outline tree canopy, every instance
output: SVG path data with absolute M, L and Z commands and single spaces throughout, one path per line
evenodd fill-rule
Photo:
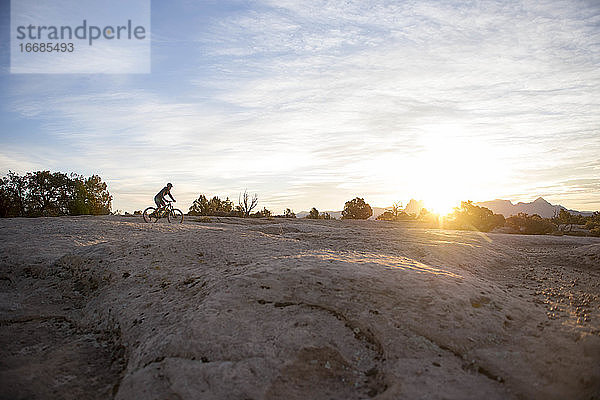
M 352 200 L 346 202 L 344 209 L 342 212 L 342 219 L 367 219 L 373 215 L 373 211 L 369 204 L 365 203 L 363 198 L 357 197 Z
M 24 175 L 19 175 L 9 171 L 8 175 L 0 179 L 0 217 L 9 217 L 24 216 L 28 217 L 72 215 L 106 215 L 110 213 L 112 197 L 108 191 L 106 183 L 97 175 L 86 177 L 73 173 L 69 175 L 59 172 L 41 171 L 31 172 Z

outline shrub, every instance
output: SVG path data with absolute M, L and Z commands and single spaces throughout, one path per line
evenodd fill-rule
M 320 215 L 318 210 L 314 207 L 313 207 L 306 216 L 305 218 L 310 219 L 319 219 L 319 215 Z
M 506 225 L 523 234 L 547 234 L 556 230 L 556 225 L 551 220 L 543 218 L 536 214 L 532 215 L 528 215 L 524 213 L 520 213 L 506 219 Z
M 560 209 L 560 211 L 550 221 L 557 226 L 558 226 L 559 230 L 563 230 L 567 232 L 572 231 L 573 225 L 582 224 L 586 224 L 586 218 L 580 215 L 574 215 L 570 213 L 564 209 Z
M 333 219 L 329 213 L 326 212 L 320 213 L 314 206 L 304 218 L 309 219 L 321 219 L 328 220 Z
M 219 216 L 225 216 L 229 214 L 233 211 L 234 206 L 232 201 L 227 198 L 225 200 L 221 200 L 218 196 L 214 196 L 212 199 L 208 200 L 207 197 L 201 194 L 193 203 L 192 206 L 190 206 L 188 214 L 194 216 L 206 215 Z
M 415 220 L 417 216 L 413 216 L 403 211 L 401 203 L 397 202 L 390 208 L 385 211 L 376 218 L 377 220 L 394 221 L 406 221 Z
M 271 211 L 264 207 L 263 210 L 257 212 L 250 215 L 250 217 L 255 218 L 271 217 L 272 214 Z
M 483 232 L 488 232 L 496 228 L 504 225 L 505 219 L 503 215 L 499 214 L 495 214 L 487 208 L 474 205 L 471 201 L 462 201 L 460 207 L 455 208 L 455 211 L 446 218 L 444 226 L 453 229 L 476 230 Z
M 585 218 L 585 228 L 589 230 L 592 235 L 597 236 L 599 236 L 593 233 L 593 232 L 597 232 L 598 229 L 600 229 L 600 212 L 594 212 L 593 215 L 589 216 Z

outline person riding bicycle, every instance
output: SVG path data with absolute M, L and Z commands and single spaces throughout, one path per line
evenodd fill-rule
M 177 202 L 176 201 L 171 194 L 170 191 L 173 186 L 171 183 L 166 183 L 168 184 L 155 195 L 154 200 L 156 204 L 159 209 L 163 208 L 166 204 L 167 200 L 166 199 L 167 194 L 170 197 L 173 202 Z

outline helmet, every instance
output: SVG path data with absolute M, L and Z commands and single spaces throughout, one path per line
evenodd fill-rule
M 172 187 L 173 186 L 172 183 L 168 182 L 170 183 L 167 183 L 168 188 L 169 187 Z

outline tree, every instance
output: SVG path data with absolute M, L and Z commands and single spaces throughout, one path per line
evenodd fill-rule
M 87 190 L 85 184 L 84 178 L 74 174 L 72 174 L 71 178 L 73 181 L 72 189 L 73 195 L 70 200 L 68 204 L 69 214 L 74 215 L 84 215 L 90 213 L 90 206 L 87 194 Z
M 326 212 L 322 213 L 319 216 L 320 219 L 329 220 L 333 219 L 332 218 L 330 214 Z
M 10 171 L 5 178 L 0 179 L 0 217 L 10 217 L 25 216 L 26 212 L 27 182 L 26 178 Z
M 503 215 L 499 214 L 495 214 L 487 208 L 474 205 L 471 201 L 462 201 L 460 207 L 457 207 L 453 213 L 447 217 L 445 223 L 447 227 L 455 229 L 476 230 L 483 232 L 488 232 L 496 228 L 504 225 L 505 219 Z
M 86 185 L 88 199 L 91 204 L 91 215 L 108 215 L 112 207 L 112 197 L 109 192 L 107 184 L 101 180 L 100 176 L 96 175 L 92 175 L 90 178 L 86 179 L 85 185 Z
M 319 219 L 319 211 L 314 207 L 313 207 L 306 216 L 305 218 L 310 219 Z
M 237 209 L 240 211 L 243 217 L 248 217 L 253 209 L 258 205 L 258 199 L 257 194 L 252 195 L 254 196 L 250 200 L 246 189 L 244 193 L 239 195 Z
M 283 216 L 286 218 L 296 218 L 296 214 L 290 208 L 286 208 L 286 209 Z
M 59 172 L 53 173 L 49 171 L 39 171 L 26 174 L 28 194 L 27 201 L 28 214 L 32 216 L 54 216 L 67 215 L 69 212 L 69 192 L 73 194 L 73 190 L 75 183 L 67 175 Z
M 343 209 L 342 214 L 342 219 L 367 219 L 373 215 L 373 211 L 369 204 L 365 203 L 364 199 L 357 197 L 352 200 L 345 203 L 344 211 Z
M 88 178 L 75 174 L 68 175 L 60 172 L 38 171 L 21 176 L 9 171 L 8 175 L 0 180 L 0 216 L 53 216 L 91 214 L 95 215 L 108 214 L 111 208 L 112 197 L 108 191 L 107 186 L 96 174 Z
M 11 212 L 13 207 L 13 202 L 8 187 L 8 183 L 6 179 L 0 178 L 0 217 L 7 217 L 11 216 Z
M 95 174 L 88 178 L 72 174 L 72 194 L 68 203 L 69 211 L 69 215 L 109 215 L 111 208 L 112 197 L 108 192 L 106 183 L 102 182 L 101 178 Z

